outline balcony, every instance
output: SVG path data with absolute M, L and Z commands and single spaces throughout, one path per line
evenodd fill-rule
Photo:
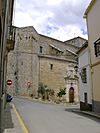
M 14 50 L 15 38 L 15 32 L 16 28 L 13 26 L 9 26 L 8 28 L 7 41 L 7 49 L 8 51 L 13 50 Z

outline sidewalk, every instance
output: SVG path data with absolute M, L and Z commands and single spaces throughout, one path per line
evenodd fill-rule
M 7 103 L 7 106 L 5 110 L 4 119 L 4 133 L 24 133 L 24 132 L 17 117 L 15 113 L 11 103 Z
M 78 113 L 90 116 L 99 120 L 100 120 L 100 114 L 88 111 L 82 111 L 79 109 L 75 109 L 71 111 L 77 113 Z

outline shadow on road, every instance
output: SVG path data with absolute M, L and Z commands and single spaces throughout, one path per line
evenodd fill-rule
M 12 107 L 9 103 L 7 103 L 6 108 L 4 111 L 4 119 L 3 123 L 4 129 L 13 128 L 14 128 L 14 125 L 12 121 L 11 111 Z

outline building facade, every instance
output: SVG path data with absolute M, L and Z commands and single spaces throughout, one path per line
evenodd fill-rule
M 77 53 L 78 54 L 79 70 L 79 79 L 80 95 L 80 110 L 87 110 L 92 111 L 92 88 L 91 73 L 90 58 L 89 47 L 88 49 L 88 44 L 87 41 Z
M 100 1 L 98 0 L 92 0 L 90 4 L 85 13 L 84 17 L 86 18 L 87 22 L 88 32 L 89 40 L 88 44 L 90 52 L 91 61 L 92 83 L 93 97 L 92 95 L 93 111 L 95 112 L 99 112 L 100 114 L 100 18 L 99 20 L 100 16 Z
M 11 49 L 12 51 L 14 47 L 14 33 L 15 33 L 12 26 L 13 10 L 14 0 L 0 0 L 0 132 L 2 133 L 3 131 L 3 123 L 4 109 L 6 101 L 6 92 L 7 90 L 6 85 L 7 63 L 8 57 L 8 53 Z
M 79 102 L 79 88 L 78 83 L 79 85 L 78 81 L 79 79 L 77 71 L 78 67 L 78 65 L 75 66 L 75 64 L 70 64 L 69 63 L 68 68 L 66 72 L 66 74 L 64 78 L 65 78 L 66 86 L 66 98 L 67 102 L 73 103 L 74 102 Z
M 36 30 L 33 27 L 29 26 L 31 27 L 17 28 L 16 33 L 16 38 L 15 47 L 14 51 L 13 51 L 9 53 L 9 58 L 8 71 L 7 78 L 13 80 L 13 85 L 9 86 L 8 87 L 9 92 L 20 95 L 28 95 L 32 94 L 33 96 L 37 96 L 38 86 L 39 88 L 39 83 L 43 83 L 43 84 L 48 86 L 48 88 L 53 89 L 55 92 L 55 97 L 56 97 L 58 92 L 62 89 L 66 87 L 65 78 L 66 72 L 70 64 L 73 64 L 73 67 L 77 65 L 77 54 L 73 51 L 71 50 L 75 47 L 73 46 L 69 51 L 69 46 L 64 42 L 42 35 L 38 34 Z M 76 97 L 78 97 L 77 94 Z

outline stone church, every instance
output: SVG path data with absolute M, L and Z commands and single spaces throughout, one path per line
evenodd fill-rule
M 70 40 L 68 40 L 64 42 L 42 35 L 38 33 L 37 32 L 32 26 L 27 27 L 17 28 L 16 27 L 15 46 L 14 51 L 11 51 L 8 56 L 7 75 L 7 81 L 8 79 L 12 80 L 12 85 L 7 87 L 8 92 L 13 94 L 14 95 L 21 95 L 25 96 L 31 94 L 35 97 L 39 94 L 37 94 L 39 83 L 42 83 L 46 85 L 51 89 L 55 90 L 55 97 L 61 88 L 65 88 L 66 86 L 66 92 L 69 93 L 69 89 L 73 86 L 75 95 L 75 101 L 78 101 L 78 83 L 70 80 L 74 78 L 72 78 L 68 75 L 68 71 L 72 73 L 74 70 L 75 66 L 77 66 L 77 55 L 76 53 L 79 49 L 86 41 L 86 40 L 80 37 L 77 37 Z M 66 94 L 66 98 L 68 102 L 69 101 L 68 96 L 68 94 Z M 76 84 L 76 86 L 74 89 L 74 84 Z M 77 80 L 79 79 L 74 79 Z

